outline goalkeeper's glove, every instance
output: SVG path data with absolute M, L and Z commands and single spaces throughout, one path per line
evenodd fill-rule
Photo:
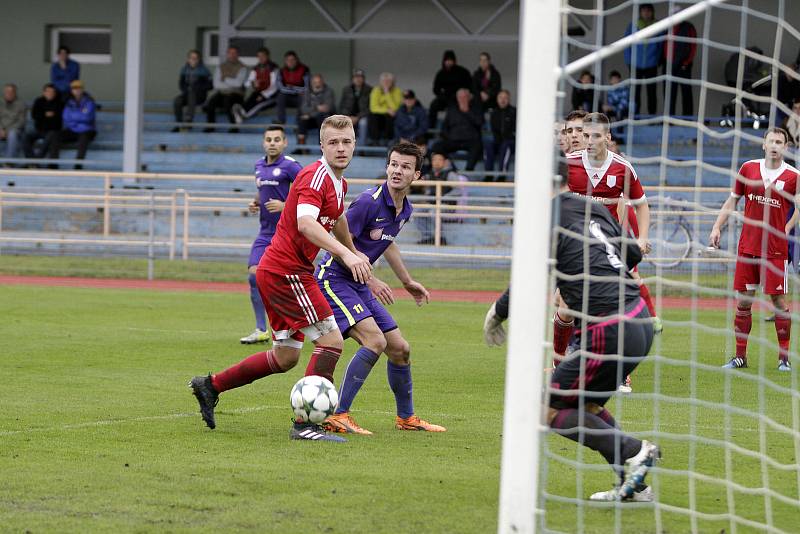
M 501 319 L 497 316 L 495 308 L 495 303 L 493 303 L 486 315 L 483 328 L 485 343 L 489 346 L 499 346 L 504 344 L 506 340 L 506 332 Z

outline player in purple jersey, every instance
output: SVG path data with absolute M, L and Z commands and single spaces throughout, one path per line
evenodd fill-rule
M 252 246 L 248 262 L 250 293 L 250 298 L 256 320 L 256 329 L 250 334 L 240 339 L 241 344 L 267 343 L 270 338 L 267 329 L 265 309 L 256 284 L 256 270 L 264 251 L 271 241 L 276 229 L 291 184 L 302 167 L 296 160 L 282 154 L 288 144 L 284 129 L 281 125 L 269 125 L 265 131 L 263 141 L 265 157 L 258 160 L 255 165 L 255 179 L 258 193 L 248 207 L 251 213 L 260 212 L 260 227 L 259 234 Z
M 415 414 L 413 405 L 409 342 L 404 339 L 394 319 L 384 306 L 394 303 L 393 291 L 387 284 L 374 277 L 365 285 L 354 280 L 349 270 L 327 253 L 319 263 L 315 273 L 317 282 L 330 305 L 341 332 L 357 341 L 361 346 L 349 363 L 339 389 L 340 401 L 336 413 L 328 418 L 324 424 L 325 429 L 332 432 L 366 434 L 372 433 L 358 426 L 349 414 L 350 405 L 382 352 L 387 355 L 387 370 L 389 384 L 395 396 L 397 408 L 396 429 L 444 432 L 446 428 L 423 421 Z M 411 216 L 412 207 L 407 195 L 413 181 L 419 178 L 423 156 L 417 146 L 411 143 L 400 143 L 391 148 L 387 160 L 387 180 L 382 185 L 368 189 L 353 200 L 346 213 L 348 226 L 357 250 L 366 255 L 371 263 L 384 256 L 397 277 L 419 306 L 429 301 L 430 295 L 424 286 L 412 279 L 402 260 L 398 246 L 393 242 Z

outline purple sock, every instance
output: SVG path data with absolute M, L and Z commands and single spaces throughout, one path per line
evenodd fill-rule
M 387 360 L 387 371 L 389 384 L 395 396 L 397 409 L 397 415 L 402 418 L 407 418 L 414 414 L 413 400 L 412 395 L 412 383 L 411 368 L 410 364 L 405 366 L 399 366 Z
M 369 349 L 364 347 L 360 347 L 348 364 L 345 374 L 339 389 L 340 399 L 336 413 L 348 412 L 354 399 L 379 357 L 380 356 Z
M 250 287 L 250 298 L 256 320 L 256 328 L 262 331 L 267 331 L 265 308 L 256 284 L 256 275 L 250 272 L 248 279 Z

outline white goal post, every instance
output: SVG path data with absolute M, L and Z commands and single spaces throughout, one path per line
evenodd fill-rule
M 550 255 L 552 175 L 547 169 L 555 169 L 553 125 L 557 117 L 557 88 L 560 78 L 579 71 L 642 40 L 664 32 L 674 25 L 726 0 L 702 0 L 644 29 L 608 45 L 561 68 L 559 57 L 559 40 L 563 13 L 562 0 L 522 0 L 520 13 L 518 85 L 518 113 L 513 250 L 511 281 L 513 296 L 510 307 L 508 349 L 506 364 L 498 532 L 502 534 L 535 532 L 540 524 L 539 478 L 541 441 L 548 429 L 544 423 L 542 390 L 548 314 L 548 260 Z

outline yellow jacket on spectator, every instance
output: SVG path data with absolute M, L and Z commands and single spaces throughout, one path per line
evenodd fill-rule
M 370 112 L 376 114 L 387 114 L 390 110 L 396 112 L 402 104 L 403 100 L 403 94 L 401 89 L 394 85 L 389 93 L 385 93 L 382 87 L 377 86 L 372 89 L 370 96 Z

